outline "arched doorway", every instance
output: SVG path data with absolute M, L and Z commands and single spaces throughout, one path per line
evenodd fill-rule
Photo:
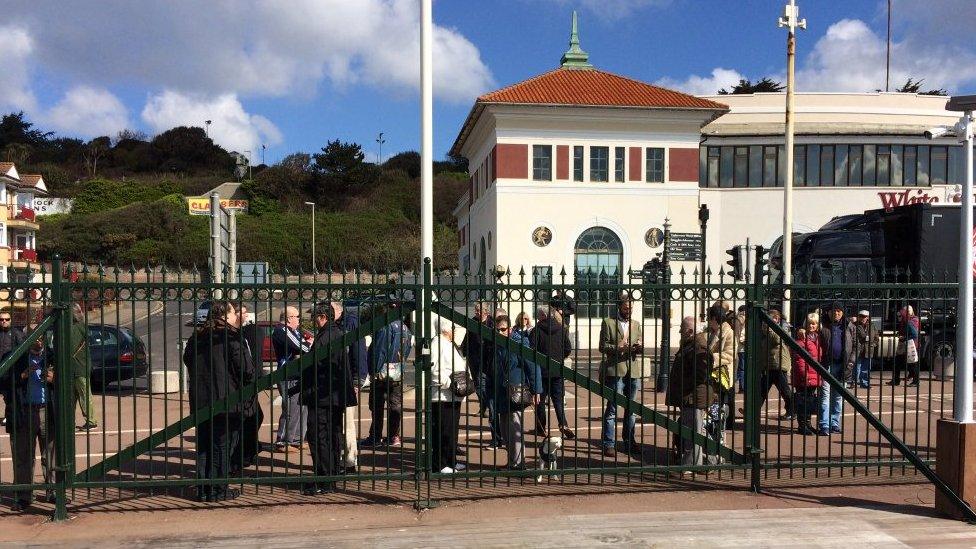
M 616 292 L 612 290 L 596 291 L 584 290 L 587 284 L 622 284 L 623 264 L 623 245 L 616 233 L 606 227 L 598 226 L 585 230 L 577 240 L 574 250 L 574 272 L 577 289 L 577 312 L 580 318 L 594 318 L 610 316 L 611 305 L 615 302 Z

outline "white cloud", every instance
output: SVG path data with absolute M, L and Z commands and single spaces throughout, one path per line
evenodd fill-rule
M 65 133 L 87 137 L 95 137 L 104 135 L 113 136 L 119 131 L 129 126 L 128 110 L 118 98 L 107 90 L 80 86 L 68 91 L 62 99 L 48 111 L 42 115 L 42 121 Z
M 615 21 L 626 17 L 641 9 L 649 7 L 665 7 L 671 4 L 673 0 L 554 0 L 561 4 L 574 7 L 578 6 L 594 14 L 599 18 L 608 21 Z
M 662 78 L 655 83 L 666 88 L 676 89 L 694 95 L 712 95 L 717 93 L 721 88 L 730 88 L 746 77 L 734 69 L 714 68 L 709 76 L 690 75 L 687 79 L 680 81 L 669 78 Z
M 24 28 L 13 26 L 0 26 L 0 108 L 8 110 L 33 110 L 37 103 L 31 91 L 28 70 L 28 60 L 34 48 L 34 43 L 30 35 Z
M 261 144 L 274 145 L 279 144 L 282 139 L 281 133 L 275 125 L 265 117 L 247 113 L 235 94 L 225 94 L 214 97 L 209 97 L 166 90 L 160 94 L 150 97 L 141 114 L 142 118 L 154 131 L 161 132 L 177 126 L 200 126 L 204 120 L 212 120 L 209 133 L 216 143 L 229 150 L 241 152 L 248 150 L 259 152 Z
M 844 91 L 865 92 L 885 88 L 885 38 L 875 33 L 863 21 L 846 19 L 832 24 L 804 59 L 802 68 L 797 71 L 797 90 L 802 91 Z M 890 88 L 895 89 L 909 78 L 925 80 L 924 88 L 945 88 L 951 91 L 976 80 L 976 52 L 937 40 L 937 35 L 927 36 L 915 29 L 892 43 Z M 933 8 L 936 13 L 943 12 Z
M 235 2 L 120 2 L 97 0 L 82 3 L 57 0 L 8 0 L 5 11 L 26 23 L 34 37 L 39 61 L 58 72 L 107 86 L 123 83 L 216 96 L 230 92 L 241 96 L 310 96 L 324 80 L 337 85 L 362 84 L 399 93 L 419 90 L 419 3 L 414 0 L 293 0 L 287 3 L 271 0 L 254 0 Z M 435 95 L 441 99 L 466 103 L 493 85 L 493 80 L 476 47 L 457 30 L 434 25 Z

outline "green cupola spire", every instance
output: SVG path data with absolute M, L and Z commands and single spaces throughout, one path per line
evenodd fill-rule
M 570 40 L 570 47 L 563 55 L 561 59 L 561 67 L 573 69 L 589 69 L 593 67 L 588 61 L 588 54 L 579 47 L 579 40 L 577 14 L 574 9 L 572 20 L 572 28 Z

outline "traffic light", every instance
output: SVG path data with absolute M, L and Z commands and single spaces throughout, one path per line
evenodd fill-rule
M 744 269 L 746 261 L 746 248 L 742 245 L 736 245 L 726 251 L 730 258 L 726 263 L 729 267 L 726 271 L 726 275 L 735 280 L 742 280 L 744 277 Z
M 755 279 L 758 281 L 762 281 L 769 273 L 769 260 L 770 250 L 762 246 L 756 246 L 755 251 Z

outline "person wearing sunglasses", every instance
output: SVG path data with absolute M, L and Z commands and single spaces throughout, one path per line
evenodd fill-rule
M 10 311 L 0 311 L 0 360 L 4 359 L 24 341 L 25 337 L 22 331 L 12 326 L 12 317 Z M 6 425 L 7 419 L 10 415 L 8 411 L 11 404 L 11 388 L 14 384 L 11 379 L 5 379 L 12 375 L 12 370 L 8 370 L 8 374 L 4 375 L 4 379 L 0 379 L 0 396 L 3 396 L 5 409 L 3 417 L 0 421 L 0 425 Z

